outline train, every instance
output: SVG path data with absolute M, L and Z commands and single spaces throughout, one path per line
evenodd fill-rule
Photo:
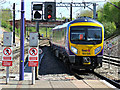
M 99 68 L 102 67 L 102 62 L 104 45 L 104 27 L 101 23 L 94 19 L 87 17 L 80 17 L 74 20 L 63 24 L 64 25 L 59 25 L 53 28 L 51 31 L 50 45 L 52 49 L 54 52 L 55 56 L 61 59 L 65 64 L 66 62 L 68 66 L 69 65 L 73 68 L 77 69 L 94 70 L 95 68 Z

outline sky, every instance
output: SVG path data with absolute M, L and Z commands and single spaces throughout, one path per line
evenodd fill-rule
M 35 1 L 44 2 L 48 1 L 48 2 L 52 1 L 61 2 L 67 2 L 65 1 L 70 2 L 84 2 L 82 1 L 87 2 L 97 2 L 98 6 L 97 4 L 97 7 L 102 7 L 104 5 L 105 1 L 106 0 L 24 0 L 25 4 L 25 17 L 27 20 L 31 20 L 31 2 Z M 5 0 L 7 1 L 3 4 L 0 4 L 0 8 L 2 9 L 3 8 L 10 8 L 12 11 L 13 3 L 17 4 L 16 5 L 16 14 L 15 18 L 18 19 L 22 18 L 21 17 L 21 12 L 20 14 L 21 6 L 21 0 Z M 62 17 L 66 17 L 69 18 L 70 12 L 69 14 L 70 10 L 69 12 L 69 6 L 68 8 L 64 7 L 60 8 L 62 7 L 57 7 L 56 10 L 56 16 L 60 18 Z M 73 7 L 73 11 L 72 15 L 73 13 L 73 18 L 76 18 L 76 15 L 82 11 L 87 9 L 86 7 L 86 9 L 79 7 L 75 7 L 74 9 Z M 90 7 L 92 8 L 94 6 L 91 5 Z M 119 1 L 117 0 L 112 0 L 115 1 Z M 2 1 L 4 0 L 0 0 L 0 2 Z

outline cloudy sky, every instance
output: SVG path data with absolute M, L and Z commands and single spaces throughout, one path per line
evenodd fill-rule
M 63 2 L 67 2 L 65 1 L 70 2 L 84 2 L 82 1 L 87 2 L 97 2 L 98 6 L 98 7 L 102 7 L 104 5 L 105 1 L 106 0 L 24 0 L 25 4 L 25 18 L 30 20 L 31 18 L 31 2 L 36 1 L 43 2 L 50 1 Z M 21 10 L 21 0 L 4 0 L 7 2 L 3 4 L 0 4 L 0 6 L 1 10 L 3 8 L 10 8 L 12 11 L 13 3 L 16 3 L 16 11 L 17 9 L 16 14 L 16 19 L 20 19 L 21 17 L 20 11 L 19 13 L 18 10 Z M 67 17 L 69 18 L 69 14 L 70 16 L 69 11 L 69 6 L 68 8 L 64 7 L 65 8 L 57 7 L 56 10 L 56 16 L 59 17 L 64 17 L 62 16 Z M 75 18 L 77 14 L 86 9 L 79 7 L 75 8 L 77 7 L 73 8 L 73 12 L 72 15 L 73 13 L 73 18 Z M 120 1 L 120 0 L 112 0 L 115 1 Z M 90 7 L 92 8 L 92 4 Z M 0 0 L 1 3 L 2 0 Z

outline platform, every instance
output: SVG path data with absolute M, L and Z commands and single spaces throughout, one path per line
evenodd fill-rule
M 63 81 L 48 81 L 36 80 L 36 82 L 33 86 L 31 83 L 32 83 L 31 80 L 17 81 L 19 80 L 12 80 L 9 82 L 10 83 L 6 85 L 6 84 L 5 80 L 2 80 L 1 78 L 0 83 L 0 90 L 2 89 L 3 90 L 2 88 L 8 88 L 6 89 L 12 88 L 12 90 L 18 88 L 22 88 L 20 89 L 24 88 L 28 89 L 26 88 L 34 88 L 32 89 L 36 88 L 40 88 L 38 89 L 43 88 L 41 89 L 46 88 L 52 90 L 54 89 L 52 88 L 57 89 L 59 88 L 60 89 L 66 88 L 64 89 L 68 88 L 73 90 L 74 89 L 76 90 L 81 88 L 93 90 L 94 89 L 101 89 L 114 90 L 115 88 L 115 87 L 103 80 L 79 80 Z

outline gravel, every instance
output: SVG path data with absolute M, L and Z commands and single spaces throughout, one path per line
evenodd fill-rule
M 56 81 L 62 81 L 65 80 L 63 81 L 71 80 L 75 80 L 76 78 L 75 77 L 70 75 L 67 70 L 63 62 L 62 62 L 57 58 L 56 58 L 50 48 L 50 47 L 47 46 L 42 48 L 44 55 L 44 56 L 42 60 L 41 65 L 39 72 L 39 74 L 38 78 L 41 80 Z

